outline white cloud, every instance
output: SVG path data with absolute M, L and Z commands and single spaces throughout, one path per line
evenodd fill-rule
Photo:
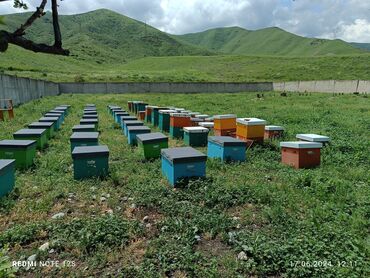
M 369 34 L 370 10 L 370 1 L 362 0 L 240 0 L 65 0 L 60 2 L 60 14 L 67 14 L 80 13 L 102 8 L 106 8 L 148 23 L 164 31 L 177 34 L 202 31 L 210 28 L 226 26 L 239 26 L 249 29 L 258 29 L 273 26 L 277 26 L 289 31 L 303 36 L 329 38 L 340 38 L 345 40 L 363 42 L 370 42 Z M 19 11 L 12 8 L 11 1 L 0 4 L 0 14 L 4 14 Z M 41 0 L 26 0 L 32 10 L 40 4 Z

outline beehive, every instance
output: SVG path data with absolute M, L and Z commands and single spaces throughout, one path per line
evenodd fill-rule
M 264 136 L 265 139 L 270 139 L 279 138 L 283 136 L 284 132 L 284 128 L 280 126 L 270 125 L 265 127 Z
M 154 126 L 158 126 L 159 124 L 159 112 L 160 110 L 164 110 L 168 108 L 165 107 L 154 107 L 152 111 L 152 123 Z
M 98 128 L 98 119 L 81 119 L 80 121 L 80 125 L 95 125 L 95 129 L 97 132 Z
M 282 163 L 293 167 L 297 169 L 302 168 L 311 168 L 316 167 L 320 165 L 321 149 L 323 145 L 321 143 L 300 141 L 292 142 L 281 142 L 280 144 L 282 155 Z
M 121 107 L 114 107 L 116 108 L 112 108 L 110 111 L 110 113 L 113 117 L 115 115 L 113 114 L 117 111 L 118 112 L 123 111 Z
M 13 134 L 13 138 L 16 140 L 33 140 L 37 142 L 36 147 L 41 150 L 45 148 L 47 146 L 48 140 L 46 129 L 21 129 L 14 133 Z
M 98 116 L 98 115 L 97 111 L 85 111 L 83 115 L 85 116 L 90 115 L 94 116 Z
M 147 112 L 143 111 L 139 111 L 138 114 L 138 119 L 142 121 L 146 120 L 145 119 L 145 113 Z
M 15 185 L 15 160 L 4 160 L 0 159 L 0 198 L 6 195 L 12 191 Z
M 64 122 L 65 118 L 65 112 L 63 111 L 55 110 L 51 110 L 47 113 L 53 114 L 60 115 L 58 116 L 62 118 L 61 121 Z
M 72 154 L 74 171 L 74 179 L 79 180 L 94 177 L 104 177 L 108 175 L 109 171 L 109 150 L 107 146 L 91 146 L 89 147 L 77 147 L 73 150 Z
M 124 121 L 123 123 L 124 127 L 123 132 L 125 136 L 128 136 L 128 132 L 127 128 L 130 126 L 142 126 L 145 124 L 141 121 L 136 120 L 133 120 L 129 121 Z
M 162 149 L 161 154 L 162 172 L 172 186 L 176 186 L 180 180 L 185 179 L 194 178 L 205 177 L 206 173 L 206 164 L 207 156 L 200 152 L 190 147 L 184 147 L 180 148 L 176 148 Z
M 30 129 L 46 129 L 46 133 L 47 139 L 50 139 L 54 137 L 54 123 L 52 122 L 34 122 L 28 125 L 29 130 Z
M 170 130 L 170 114 L 172 113 L 176 113 L 176 110 L 159 110 L 159 128 L 161 132 L 169 132 Z
M 171 113 L 170 116 L 170 133 L 173 139 L 174 138 L 183 138 L 183 128 L 191 126 L 191 119 L 189 115 L 184 113 Z
M 238 161 L 243 162 L 246 158 L 246 144 L 244 141 L 227 136 L 209 136 L 208 139 L 208 158 L 218 158 L 222 161 Z
M 302 141 L 313 142 L 321 143 L 324 145 L 329 143 L 330 142 L 330 138 L 326 136 L 315 134 L 298 134 L 297 133 L 296 138 Z
M 82 117 L 82 119 L 94 119 L 98 120 L 98 118 L 97 114 L 93 115 L 89 114 L 86 115 L 85 113 Z
M 121 116 L 120 119 L 120 124 L 122 129 L 124 129 L 124 122 L 127 121 L 133 121 L 138 119 L 134 116 Z
M 56 117 L 58 119 L 58 123 L 56 124 L 59 126 L 59 130 L 63 122 L 62 120 L 62 116 L 58 114 L 54 113 L 47 113 L 43 115 L 45 116 L 43 117 L 48 117 L 52 118 Z
M 149 123 L 153 122 L 152 121 L 152 116 L 153 110 L 154 108 L 158 108 L 158 106 L 154 106 L 148 105 L 146 106 L 145 115 L 145 121 Z
M 203 147 L 207 145 L 207 140 L 209 131 L 207 128 L 201 127 L 184 127 L 184 141 L 186 145 L 194 147 Z
M 137 140 L 136 136 L 140 134 L 150 133 L 151 131 L 149 127 L 143 126 L 128 126 L 127 129 L 128 144 L 129 144 L 133 146 L 137 145 Z
M 204 127 L 209 129 L 213 129 L 214 127 L 214 123 L 212 122 L 201 122 L 200 121 L 199 126 Z
M 130 116 L 130 114 L 126 112 L 116 112 L 114 116 L 115 118 L 115 122 L 119 124 L 120 124 L 121 120 L 121 117 L 128 116 Z
M 139 104 L 144 102 L 140 101 L 133 101 L 133 111 L 135 115 L 136 115 L 139 110 Z
M 61 111 L 63 111 L 66 117 L 69 113 L 69 108 L 65 106 L 58 106 L 54 108 L 54 110 Z
M 138 145 L 141 152 L 145 158 L 146 159 L 151 159 L 160 157 L 162 148 L 163 149 L 168 148 L 168 137 L 161 133 L 149 133 L 145 134 L 140 134 L 136 136 Z
M 70 138 L 71 150 L 72 151 L 73 151 L 75 147 L 95 146 L 99 144 L 98 141 L 99 133 L 97 132 L 74 132 Z
M 36 153 L 36 141 L 32 140 L 4 140 L 0 142 L 0 159 L 16 159 L 16 167 L 21 169 L 28 168 L 33 165 L 33 161 L 35 157 Z
M 54 131 L 58 131 L 60 128 L 58 117 L 43 117 L 39 119 L 39 122 L 52 122 L 54 127 Z
M 209 117 L 211 117 L 209 115 L 205 114 L 199 114 L 194 116 L 196 117 L 194 118 L 198 118 L 204 120 Z
M 127 102 L 128 106 L 128 109 L 131 113 L 133 110 L 133 101 L 129 101 Z
M 73 132 L 95 132 L 95 125 L 75 125 L 72 129 Z
M 237 126 L 236 135 L 238 139 L 243 140 L 245 141 L 250 140 L 261 142 L 263 142 L 266 123 L 266 121 L 261 119 L 255 118 L 238 118 L 237 121 Z
M 143 111 L 144 113 L 146 108 L 145 107 L 149 104 L 142 102 L 141 102 L 137 104 L 137 109 L 136 113 L 138 116 L 140 111 L 141 112 Z
M 200 123 L 204 122 L 204 120 L 200 118 L 191 118 L 191 126 L 195 127 L 200 125 Z

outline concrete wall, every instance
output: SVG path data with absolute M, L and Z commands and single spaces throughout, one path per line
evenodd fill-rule
M 13 103 L 17 105 L 46 96 L 55 96 L 64 93 L 70 94 L 75 93 L 101 94 L 110 93 L 208 93 L 223 93 L 246 92 L 280 91 L 297 92 L 351 93 L 357 92 L 362 93 L 370 93 L 370 81 L 357 80 L 341 81 L 332 80 L 314 81 L 271 82 L 249 83 L 171 83 L 167 82 L 155 83 L 57 83 L 43 81 L 6 75 L 0 75 L 0 99 L 13 99 Z
M 59 94 L 59 86 L 57 83 L 47 82 L 44 81 L 25 78 L 19 78 L 14 76 L 4 75 L 0 75 L 0 99 L 12 99 L 14 105 L 18 105 L 24 103 L 46 96 L 55 96 Z
M 269 82 L 253 83 L 173 83 L 163 82 L 159 83 L 59 83 L 60 93 L 138 93 L 222 93 L 245 92 L 272 91 L 273 89 L 273 83 Z

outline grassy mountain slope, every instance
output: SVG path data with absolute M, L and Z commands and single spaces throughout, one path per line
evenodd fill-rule
M 211 50 L 228 54 L 249 55 L 268 55 L 291 56 L 309 56 L 332 55 L 339 55 L 360 54 L 364 51 L 354 47 L 348 43 L 340 40 L 329 40 L 310 38 L 306 38 L 295 35 L 275 27 L 252 31 L 237 27 L 232 27 L 228 28 L 217 28 L 198 33 L 181 35 L 173 37 L 182 41 Z
M 355 47 L 360 49 L 364 49 L 370 51 L 370 43 L 350 43 L 351 45 Z
M 196 47 L 178 41 L 165 33 L 145 24 L 109 10 L 101 9 L 89 13 L 74 15 L 64 15 L 60 16 L 60 22 L 63 38 L 64 45 L 72 51 L 73 58 L 78 60 L 102 63 L 123 62 L 128 59 L 139 58 L 149 56 L 170 56 L 193 55 L 208 55 L 209 51 L 200 49 Z M 27 37 L 38 42 L 52 43 L 53 39 L 51 20 L 51 14 L 48 13 L 36 22 L 27 32 Z M 21 14 L 14 14 L 5 16 L 6 23 L 9 30 L 14 30 L 22 24 L 29 15 L 29 13 L 23 13 Z

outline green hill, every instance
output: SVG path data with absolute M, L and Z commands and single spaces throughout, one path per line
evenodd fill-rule
M 351 45 L 355 47 L 360 49 L 364 49 L 370 51 L 370 43 L 350 43 Z
M 217 28 L 198 33 L 186 34 L 172 37 L 182 41 L 213 51 L 220 52 L 226 54 L 249 55 L 295 56 L 311 56 L 334 55 L 347 55 L 364 53 L 364 51 L 354 47 L 348 43 L 340 40 L 330 40 L 310 38 L 301 37 L 285 31 L 276 27 L 261 29 L 262 30 L 251 31 L 238 27 L 232 27 L 228 28 Z
M 123 62 L 127 59 L 141 58 L 148 56 L 171 56 L 194 55 L 207 55 L 211 52 L 178 41 L 169 35 L 143 23 L 114 12 L 109 10 L 101 9 L 89 13 L 74 15 L 60 15 L 60 22 L 64 46 L 70 49 L 74 59 L 85 61 L 92 61 L 99 64 L 102 63 Z M 44 17 L 36 21 L 34 25 L 27 31 L 26 37 L 39 42 L 51 43 L 53 40 L 53 33 L 51 22 L 51 13 L 47 13 Z M 31 13 L 22 13 L 20 14 L 5 15 L 5 20 L 8 30 L 14 30 L 22 24 Z

